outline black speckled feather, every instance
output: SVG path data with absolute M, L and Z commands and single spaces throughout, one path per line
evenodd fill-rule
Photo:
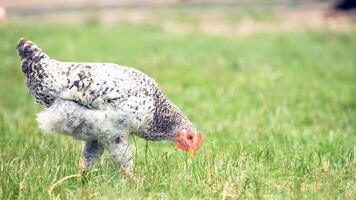
M 33 43 L 25 39 L 21 39 L 16 47 L 21 59 L 22 70 L 25 74 L 27 78 L 27 85 L 30 93 L 35 97 L 36 101 L 44 105 L 50 109 L 55 102 L 63 102 L 59 105 L 64 105 L 68 106 L 67 115 L 63 115 L 63 121 L 67 123 L 72 123 L 73 119 L 80 119 L 82 124 L 90 124 L 90 117 L 84 118 L 90 110 L 106 112 L 106 120 L 101 123 L 105 124 L 109 119 L 113 121 L 111 126 L 118 127 L 118 133 L 124 129 L 131 133 L 135 133 L 141 137 L 149 140 L 174 139 L 176 131 L 183 128 L 192 130 L 195 133 L 195 129 L 192 124 L 180 110 L 166 98 L 154 80 L 145 74 L 135 69 L 114 64 L 108 63 L 84 63 L 62 62 L 52 59 Z M 69 105 L 80 107 L 75 107 L 76 113 L 71 112 Z M 108 131 L 100 126 L 96 132 L 103 132 Z M 81 132 L 77 126 L 76 133 Z M 84 131 L 92 131 L 87 128 Z M 87 127 L 96 127 L 93 125 Z

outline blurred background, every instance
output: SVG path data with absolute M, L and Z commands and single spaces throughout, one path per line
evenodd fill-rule
M 2 0 L 0 3 L 0 18 L 2 21 L 11 20 L 30 20 L 55 21 L 73 23 L 87 21 L 105 23 L 116 23 L 120 22 L 141 23 L 153 23 L 160 17 L 159 25 L 166 30 L 174 32 L 185 33 L 187 32 L 198 31 L 208 34 L 227 35 L 246 35 L 256 32 L 268 32 L 305 29 L 316 29 L 322 27 L 326 27 L 331 29 L 344 30 L 349 28 L 350 18 L 355 18 L 354 10 L 355 4 L 355 0 L 238 0 L 55 0 Z M 194 20 L 195 23 L 182 23 Z
M 44 134 L 38 127 L 35 114 L 42 109 L 28 93 L 15 46 L 21 36 L 30 39 L 52 58 L 63 61 L 80 62 L 110 62 L 137 68 L 155 79 L 170 99 L 181 108 L 184 112 L 205 135 L 205 141 L 196 159 L 188 160 L 186 155 L 169 142 L 147 142 L 137 137 L 132 137 L 130 142 L 134 148 L 136 177 L 132 179 L 122 178 L 116 167 L 107 156 L 80 181 L 70 179 L 57 186 L 54 193 L 62 199 L 125 199 L 129 196 L 133 199 L 253 199 L 354 199 L 356 195 L 355 185 L 356 97 L 356 51 L 355 0 L 123 0 L 0 0 L 0 199 L 51 199 L 47 192 L 50 185 L 68 175 L 78 173 L 77 165 L 82 142 L 54 134 Z

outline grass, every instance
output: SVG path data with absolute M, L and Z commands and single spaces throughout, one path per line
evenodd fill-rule
M 241 38 L 210 37 L 197 33 L 184 35 L 170 34 L 153 25 L 106 25 L 92 24 L 72 25 L 16 22 L 0 26 L 0 199 L 48 199 L 58 195 L 62 199 L 157 199 L 234 199 L 238 198 L 259 199 L 352 199 L 356 196 L 355 177 L 356 111 L 356 43 L 355 32 L 336 33 L 325 30 L 259 34 Z M 170 142 L 148 142 L 136 137 L 131 139 L 135 154 L 134 178 L 123 177 L 107 155 L 91 170 L 83 174 L 81 178 L 68 179 L 52 190 L 53 196 L 48 195 L 48 191 L 53 184 L 64 177 L 79 173 L 77 166 L 81 143 L 65 136 L 43 134 L 38 128 L 35 119 L 35 114 L 41 109 L 27 93 L 15 46 L 19 37 L 26 37 L 36 42 L 52 57 L 64 61 L 83 61 L 112 62 L 137 67 L 157 80 L 165 92 L 205 134 L 205 141 L 198 155 L 193 159 L 188 158 L 185 152 L 179 151 Z

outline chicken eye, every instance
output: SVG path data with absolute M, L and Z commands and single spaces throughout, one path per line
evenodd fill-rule
M 188 135 L 187 138 L 188 140 L 192 140 L 193 138 L 193 136 L 192 135 Z

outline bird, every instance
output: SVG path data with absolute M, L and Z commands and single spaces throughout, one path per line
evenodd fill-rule
M 338 1 L 334 6 L 335 9 L 341 11 L 351 11 L 356 9 L 356 1 L 352 0 L 340 0 L 342 1 Z
M 203 133 L 198 131 L 193 124 L 182 111 L 165 96 L 156 81 L 144 73 L 134 68 L 110 63 L 94 63 L 62 62 L 51 58 L 34 43 L 22 37 L 16 45 L 17 52 L 20 57 L 22 70 L 26 78 L 27 87 L 30 95 L 34 96 L 37 103 L 42 104 L 44 109 L 37 114 L 38 127 L 44 132 L 71 136 L 75 139 L 83 141 L 83 145 L 80 155 L 79 168 L 83 170 L 91 168 L 106 150 L 122 171 L 130 174 L 133 168 L 132 153 L 128 139 L 133 134 L 146 140 L 155 141 L 166 140 L 174 142 L 176 147 L 187 152 L 192 158 L 201 146 L 203 139 Z
M 331 6 L 327 9 L 326 14 L 327 17 L 336 17 L 342 15 L 344 15 L 352 18 L 356 16 L 356 1 L 354 0 L 338 0 Z

